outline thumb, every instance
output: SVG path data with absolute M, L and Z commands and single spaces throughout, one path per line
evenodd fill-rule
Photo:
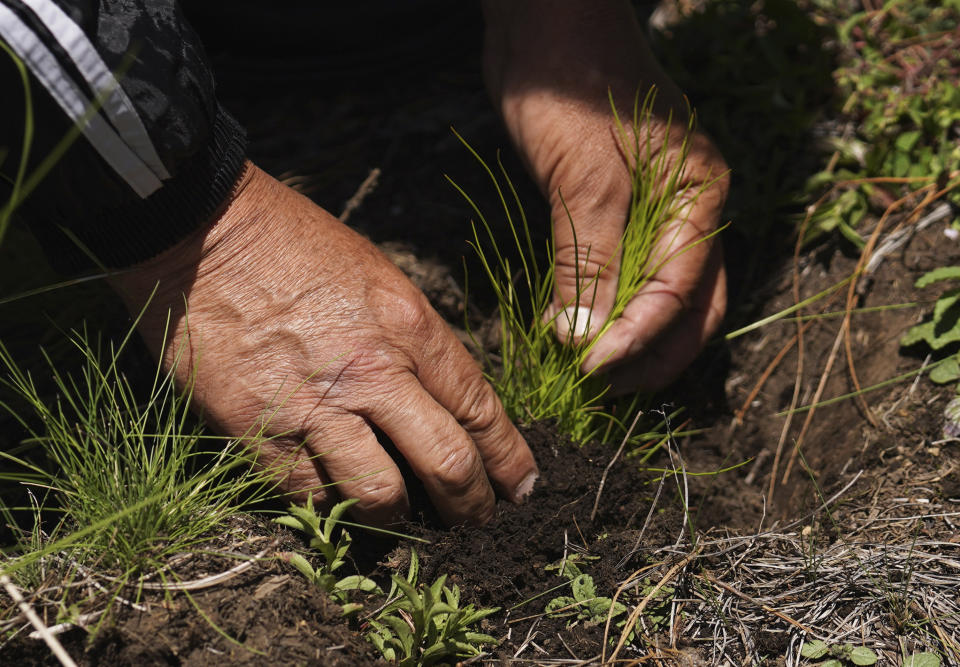
M 583 191 L 572 193 L 569 198 L 559 191 L 552 199 L 552 218 L 555 252 L 555 283 L 553 300 L 546 316 L 554 319 L 557 335 L 561 341 L 573 343 L 592 338 L 600 331 L 613 307 L 618 283 L 621 257 L 621 242 L 630 195 L 628 183 L 626 187 L 614 188 L 604 196 L 591 196 Z

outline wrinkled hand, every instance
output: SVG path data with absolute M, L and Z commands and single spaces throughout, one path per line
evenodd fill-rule
M 384 525 L 410 510 L 402 475 L 371 429 L 375 425 L 389 437 L 423 483 L 443 518 L 450 523 L 484 522 L 494 514 L 494 488 L 516 502 L 530 491 L 537 471 L 533 457 L 469 354 L 408 279 L 367 241 L 317 206 L 249 164 L 234 197 L 217 222 L 170 250 L 114 280 L 132 312 L 138 312 L 157 282 L 160 287 L 139 327 L 149 345 L 171 365 L 180 349 L 184 352 L 175 369 L 182 385 L 195 373 L 194 399 L 206 420 L 227 435 L 240 436 L 266 418 L 268 435 L 279 436 L 261 444 L 257 455 L 265 465 L 278 460 L 297 461 L 283 485 L 291 491 L 312 492 L 321 500 L 337 495 L 360 499 L 353 509 L 358 519 Z M 162 350 L 165 319 L 172 309 L 172 335 Z M 332 480 L 336 487 L 315 490 Z
M 652 83 L 658 90 L 651 130 L 655 147 L 661 145 L 672 109 L 668 152 L 678 156 L 689 116 L 681 94 L 655 62 L 628 2 L 580 0 L 512 2 L 508 0 L 486 0 L 485 74 L 489 90 L 522 157 L 551 204 L 556 250 L 556 291 L 550 315 L 571 308 L 557 318 L 558 335 L 565 340 L 572 320 L 580 330 L 588 319 L 582 307 L 592 305 L 589 331 L 574 331 L 575 336 L 594 336 L 612 308 L 619 274 L 619 248 L 631 195 L 630 183 L 609 103 L 609 89 L 622 116 L 630 117 L 638 89 L 642 97 Z M 692 360 L 721 322 L 727 300 L 721 245 L 713 239 L 688 247 L 716 230 L 728 187 L 727 168 L 715 146 L 698 132 L 691 137 L 684 184 L 696 193 L 702 184 L 713 182 L 684 212 L 684 218 L 671 221 L 660 248 L 654 251 L 672 257 L 629 303 L 624 313 L 595 344 L 584 364 L 584 370 L 605 367 L 616 390 L 658 389 L 672 381 Z M 578 257 L 580 281 L 592 286 L 577 299 Z M 576 241 L 560 197 L 561 193 L 574 223 Z M 591 281 L 599 273 L 595 298 Z M 573 308 L 582 306 L 574 321 Z

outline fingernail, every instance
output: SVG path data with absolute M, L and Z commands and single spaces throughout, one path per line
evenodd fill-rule
M 583 338 L 587 334 L 592 323 L 592 314 L 591 309 L 583 306 L 568 306 L 557 316 L 556 321 L 557 332 L 561 338 L 567 338 L 572 330 L 572 335 L 575 340 Z
M 522 502 L 529 496 L 533 489 L 535 483 L 539 477 L 539 473 L 537 471 L 533 471 L 526 476 L 516 488 L 514 494 L 514 502 Z

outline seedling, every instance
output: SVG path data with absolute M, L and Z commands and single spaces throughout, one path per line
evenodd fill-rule
M 419 562 L 415 551 L 411 550 L 411 562 L 406 578 L 394 575 L 388 603 L 375 619 L 369 619 L 371 629 L 366 638 L 376 646 L 386 660 L 397 663 L 402 667 L 429 665 L 448 660 L 473 657 L 481 654 L 481 644 L 497 644 L 495 637 L 471 630 L 476 623 L 497 612 L 499 608 L 476 609 L 472 604 L 460 607 L 460 592 L 457 586 L 445 587 L 446 575 L 442 575 L 430 586 L 418 585 Z
M 875 652 L 868 648 L 849 644 L 828 644 L 820 640 L 804 641 L 800 651 L 801 656 L 813 660 L 822 660 L 816 663 L 817 667 L 843 667 L 847 665 L 868 666 L 873 665 L 877 662 L 878 658 Z
M 469 196 L 451 180 L 476 214 L 471 243 L 498 301 L 501 326 L 499 359 L 485 358 L 487 374 L 512 419 L 523 422 L 556 420 L 559 430 L 582 444 L 614 425 L 622 436 L 638 403 L 627 404 L 616 418 L 601 405 L 610 387 L 596 373 L 583 373 L 580 368 L 590 351 L 645 283 L 666 263 L 690 247 L 677 247 L 667 232 L 667 223 L 681 216 L 714 181 L 697 186 L 684 185 L 689 133 L 693 130 L 693 115 L 678 153 L 669 151 L 670 119 L 663 137 L 654 138 L 653 106 L 656 94 L 652 88 L 642 101 L 638 95 L 629 124 L 622 122 L 611 99 L 611 105 L 633 193 L 624 233 L 620 243 L 621 267 L 614 307 L 605 322 L 578 322 L 564 309 L 552 317 L 545 317 L 555 290 L 553 241 L 547 243 L 548 266 L 540 266 L 526 215 L 515 188 L 498 157 L 499 177 L 458 134 L 486 172 L 500 201 L 520 265 L 516 268 L 499 244 L 489 221 Z M 597 280 L 579 276 L 576 303 L 593 303 Z M 593 339 L 577 339 L 573 332 L 584 325 L 599 332 Z M 556 334 L 559 317 L 569 318 L 566 340 L 559 340 Z M 590 258 L 577 257 L 578 266 Z M 521 296 L 522 287 L 530 297 Z
M 17 364 L 7 349 L 0 343 L 0 382 L 5 392 L 0 404 L 30 436 L 19 445 L 0 451 L 3 468 L 0 480 L 25 493 L 29 506 L 17 508 L 6 496 L 0 503 L 0 514 L 17 541 L 0 560 L 0 570 L 24 590 L 46 589 L 41 598 L 45 615 L 60 622 L 81 622 L 94 636 L 117 604 L 138 605 L 120 594 L 125 587 L 138 592 L 146 574 L 162 580 L 146 584 L 176 590 L 176 574 L 170 570 L 171 558 L 197 551 L 247 506 L 273 496 L 277 477 L 289 472 L 283 464 L 257 470 L 242 439 L 228 440 L 203 435 L 201 424 L 189 414 L 190 386 L 181 394 L 174 385 L 174 372 L 157 366 L 150 385 L 141 390 L 123 374 L 121 358 L 133 330 L 118 344 L 107 346 L 91 342 L 85 333 L 73 334 L 70 344 L 83 362 L 75 374 L 64 373 L 44 350 L 45 364 L 28 373 Z M 259 441 L 262 433 L 250 432 L 246 437 Z
M 930 320 L 911 327 L 901 339 L 901 345 L 906 347 L 923 343 L 934 353 L 942 353 L 956 347 L 956 343 L 960 342 L 960 287 L 953 287 L 946 290 L 938 297 Z M 939 384 L 953 383 L 960 379 L 960 352 L 952 352 L 932 365 L 929 376 L 932 381 Z M 960 383 L 957 387 L 958 395 L 950 401 L 944 411 L 944 423 L 943 432 L 945 437 L 954 438 L 960 436 Z M 940 282 L 960 279 L 960 266 L 937 268 L 921 276 L 914 285 L 919 289 Z
M 934 352 L 940 351 L 960 341 L 960 287 L 953 287 L 943 292 L 937 299 L 931 320 L 914 326 L 901 338 L 901 345 L 910 346 L 923 342 Z M 941 384 L 960 380 L 960 361 L 954 353 L 950 358 L 935 367 L 930 373 L 930 380 Z M 915 287 L 919 289 L 940 282 L 960 279 L 960 265 L 951 267 L 940 267 L 925 274 L 916 281 Z
M 558 569 L 558 575 L 567 578 L 571 584 L 571 596 L 557 596 L 549 601 L 544 610 L 551 617 L 570 617 L 569 626 L 581 620 L 589 624 L 600 624 L 623 615 L 627 610 L 627 606 L 609 597 L 597 595 L 595 582 L 591 576 L 582 572 L 576 563 L 585 557 L 581 554 L 572 554 L 558 564 L 548 565 L 547 570 Z M 649 630 L 655 632 L 665 627 L 669 619 L 670 603 L 675 590 L 671 587 L 662 587 L 647 608 L 643 616 Z M 632 642 L 637 633 L 644 629 L 639 618 L 635 626 L 628 635 L 627 640 Z M 655 587 L 647 578 L 640 593 L 640 597 L 644 597 Z M 614 627 L 623 628 L 627 619 L 620 619 Z M 614 644 L 617 640 L 611 636 L 611 640 Z
M 619 602 L 614 602 L 611 598 L 597 595 L 595 583 L 590 575 L 581 573 L 571 579 L 572 596 L 559 596 L 552 599 L 545 607 L 545 611 L 549 616 L 558 617 L 572 617 L 571 624 L 574 620 L 582 620 L 588 623 L 598 624 L 605 622 L 607 618 L 615 618 L 625 613 L 627 608 Z
M 352 575 L 341 578 L 334 573 L 348 562 L 346 557 L 353 539 L 345 529 L 340 530 L 338 539 L 334 540 L 334 530 L 345 511 L 359 500 L 349 499 L 336 504 L 325 519 L 315 511 L 312 496 L 308 496 L 306 506 L 291 505 L 286 516 L 276 517 L 275 522 L 301 531 L 310 536 L 309 545 L 320 553 L 323 563 L 315 569 L 301 554 L 291 553 L 284 558 L 309 580 L 327 593 L 334 601 L 343 606 L 344 616 L 362 610 L 362 604 L 349 602 L 350 593 L 356 591 L 367 593 L 383 593 L 372 579 L 359 575 Z

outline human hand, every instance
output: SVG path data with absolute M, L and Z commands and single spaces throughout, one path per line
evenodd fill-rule
M 631 186 L 609 101 L 609 90 L 621 115 L 630 115 L 638 89 L 641 95 L 653 84 L 658 93 L 649 131 L 655 149 L 661 145 L 669 127 L 668 160 L 678 159 L 689 115 L 681 94 L 656 63 L 628 2 L 613 2 L 529 0 L 518 4 L 509 0 L 485 0 L 486 29 L 485 72 L 488 88 L 523 159 L 551 205 L 556 254 L 556 294 L 547 318 L 555 315 L 560 339 L 568 339 L 570 321 L 576 324 L 575 337 L 594 337 L 613 307 L 620 267 L 619 246 L 631 197 Z M 678 185 L 700 195 L 669 223 L 655 254 L 670 257 L 590 350 L 582 369 L 604 368 L 616 391 L 659 389 L 672 381 L 692 360 L 719 325 L 727 302 L 721 244 L 709 236 L 716 230 L 728 188 L 727 167 L 715 146 L 701 132 L 691 135 L 684 179 Z M 577 277 L 590 288 L 578 295 Z
M 311 493 L 321 501 L 336 494 L 360 500 L 351 510 L 358 519 L 383 525 L 408 513 L 409 503 L 400 470 L 374 436 L 373 425 L 388 435 L 424 485 L 445 522 L 486 522 L 494 514 L 494 487 L 505 497 L 517 502 L 530 492 L 537 472 L 534 459 L 474 361 L 424 297 L 374 246 L 313 203 L 249 164 L 233 198 L 215 223 L 150 261 L 115 277 L 114 284 L 133 313 L 140 310 L 157 284 L 157 291 L 138 327 L 149 345 L 170 367 L 180 352 L 175 371 L 181 386 L 193 381 L 193 400 L 209 423 L 228 436 L 240 436 L 265 420 L 269 439 L 258 443 L 258 459 L 267 465 L 279 460 L 293 464 L 283 486 L 292 492 Z M 164 340 L 166 316 L 172 311 L 170 335 Z

